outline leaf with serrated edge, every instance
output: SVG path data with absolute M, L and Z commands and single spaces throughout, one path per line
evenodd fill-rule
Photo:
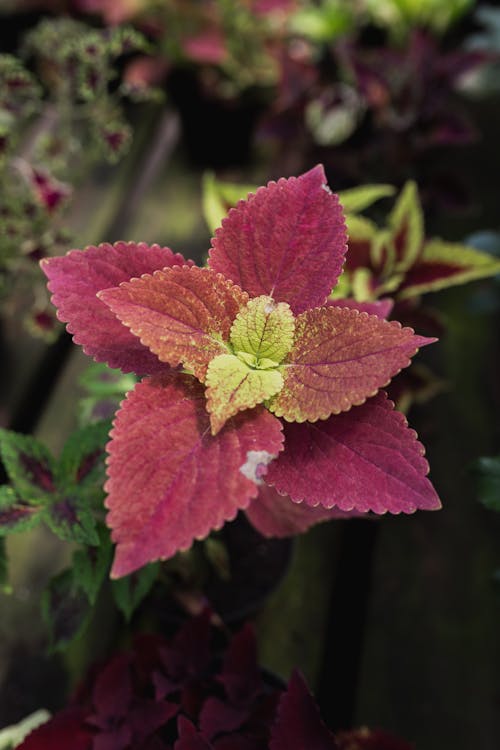
M 119 288 L 105 290 L 98 296 L 113 312 L 160 360 L 173 366 L 182 364 L 203 382 L 208 364 L 213 357 L 228 351 L 224 342 L 228 340 L 232 324 L 238 312 L 248 301 L 248 295 L 221 275 L 207 269 L 183 266 L 161 271 L 121 284 Z
M 49 280 L 48 287 L 52 294 L 52 302 L 58 309 L 58 319 L 67 323 L 67 331 L 73 335 L 73 341 L 83 346 L 84 352 L 99 362 L 105 362 L 111 367 L 141 374 L 150 374 L 164 371 L 165 367 L 115 316 L 96 296 L 99 291 L 118 286 L 121 282 L 174 265 L 192 264 L 179 254 L 174 254 L 169 248 L 132 242 L 118 242 L 113 245 L 104 243 L 96 247 L 92 246 L 83 251 L 73 250 L 64 256 L 44 259 L 40 265 Z
M 388 322 L 374 316 L 344 308 L 329 307 L 305 312 L 296 319 L 296 336 L 294 345 L 280 368 L 284 378 L 284 386 L 268 406 L 276 415 L 290 421 L 302 422 L 323 419 L 361 404 L 389 382 L 394 375 L 410 363 L 410 357 L 414 355 L 420 346 L 430 343 L 435 339 L 416 336 L 411 328 L 402 328 L 398 322 Z
M 99 545 L 99 540 L 95 528 L 95 519 L 87 503 L 76 494 L 62 494 L 44 508 L 43 518 L 53 533 L 61 539 L 67 541 L 91 545 Z
M 50 497 L 55 490 L 54 475 L 55 461 L 46 447 L 40 442 L 31 436 L 21 434 L 0 428 L 0 454 L 10 480 L 21 499 L 31 503 L 41 499 Z
M 242 352 L 254 355 L 257 361 L 265 359 L 280 363 L 292 347 L 295 327 L 294 316 L 287 303 L 275 303 L 270 297 L 261 296 L 250 300 L 246 307 L 239 312 L 231 328 L 230 341 L 236 353 Z
M 224 425 L 228 419 L 240 411 L 252 408 L 275 395 L 283 387 L 283 377 L 277 369 L 253 369 L 243 362 L 236 356 L 228 354 L 216 356 L 209 364 L 206 377 L 206 386 L 207 409 L 210 414 L 210 419 L 212 434 L 216 435 Z
M 376 513 L 411 513 L 419 509 L 432 510 L 440 508 L 440 501 L 427 476 L 428 464 L 424 457 L 424 447 L 416 440 L 416 433 L 407 427 L 407 421 L 401 413 L 394 411 L 392 404 L 382 391 L 364 404 L 347 412 L 313 424 L 289 424 L 285 426 L 286 450 L 269 467 L 265 480 L 280 493 L 287 494 L 297 502 L 305 502 L 312 506 L 336 507 L 342 510 L 372 511 Z
M 64 490 L 72 489 L 76 491 L 78 495 L 82 495 L 86 489 L 94 493 L 99 491 L 99 484 L 103 485 L 104 475 L 104 450 L 111 425 L 108 421 L 101 421 L 90 425 L 86 426 L 72 433 L 65 443 L 56 468 L 56 474 L 58 487 Z
M 346 231 L 341 207 L 327 186 L 323 168 L 318 166 L 297 178 L 281 179 L 262 188 L 231 210 L 216 233 L 209 258 L 209 268 L 223 273 L 253 296 L 268 295 L 278 302 L 287 302 L 295 314 L 323 303 L 335 284 L 341 271 L 346 249 Z
M 282 449 L 282 426 L 278 420 L 261 407 L 235 416 L 216 437 L 211 436 L 203 389 L 192 377 L 170 372 L 159 378 L 146 379 L 130 392 L 117 415 L 111 441 L 108 446 L 108 481 L 105 488 L 109 494 L 106 503 L 109 510 L 107 521 L 117 546 L 112 576 L 121 577 L 154 560 L 169 558 L 180 550 L 188 549 L 195 539 L 202 539 L 213 529 L 220 528 L 224 522 L 233 518 L 258 492 L 257 475 Z
M 491 277 L 500 273 L 500 260 L 488 253 L 458 244 L 448 243 L 438 239 L 434 239 L 427 242 L 421 256 L 418 261 L 406 274 L 397 294 L 398 299 L 403 299 L 461 284 L 474 280 Z
M 263 484 L 260 489 L 259 494 L 250 504 L 245 513 L 249 521 L 265 537 L 285 537 L 305 532 L 316 523 L 332 520 L 344 519 L 364 515 L 355 511 L 347 512 L 341 511 L 336 508 L 326 509 L 321 506 L 312 507 L 304 502 L 298 503 L 293 501 L 287 496 L 280 495 L 273 487 Z
M 391 232 L 395 253 L 395 271 L 404 271 L 411 267 L 416 261 L 422 249 L 424 237 L 423 214 L 419 199 L 417 184 L 410 180 L 405 185 L 393 209 L 388 218 L 388 226 Z
M 345 307 L 367 313 L 370 315 L 374 315 L 382 319 L 387 319 L 393 308 L 394 304 L 394 300 L 390 298 L 384 298 L 379 300 L 360 302 L 354 299 L 349 298 L 347 299 L 338 298 L 334 299 L 329 299 L 326 306 L 339 307 Z

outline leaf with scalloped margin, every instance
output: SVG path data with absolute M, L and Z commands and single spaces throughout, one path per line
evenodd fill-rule
M 294 316 L 287 303 L 275 303 L 272 298 L 264 296 L 251 299 L 248 303 L 238 314 L 231 327 L 230 340 L 235 352 L 242 352 L 254 355 L 258 360 L 267 359 L 280 363 L 292 347 L 295 327 Z
M 441 507 L 439 499 L 427 476 L 428 464 L 424 457 L 424 448 L 417 440 L 416 433 L 408 428 L 406 418 L 395 409 L 382 391 L 362 405 L 324 421 L 302 424 L 287 424 L 284 429 L 286 450 L 269 467 L 265 480 L 280 493 L 287 494 L 297 502 L 305 502 L 312 506 L 321 505 L 326 508 L 336 507 L 342 510 L 382 513 L 412 513 L 418 509 L 435 510 Z
M 209 364 L 206 376 L 206 407 L 210 415 L 211 432 L 215 436 L 222 428 L 228 419 L 240 411 L 253 408 L 278 393 L 283 385 L 283 377 L 277 369 L 252 369 L 235 355 L 223 354 L 214 358 Z
M 271 182 L 230 211 L 215 235 L 209 257 L 209 266 L 237 283 L 252 296 L 269 295 L 276 301 L 288 302 L 295 314 L 323 303 L 338 279 L 343 263 L 347 240 L 343 214 L 337 198 L 327 187 L 323 168 L 319 165 L 297 178 L 281 179 L 277 182 Z
M 334 299 L 329 299 L 326 306 L 339 307 L 345 307 L 367 313 L 370 315 L 375 315 L 379 318 L 384 319 L 388 318 L 394 306 L 394 300 L 390 298 L 384 298 L 379 300 L 360 302 L 354 299 L 349 298 L 347 299 L 338 298 Z
M 420 257 L 417 262 L 406 274 L 397 292 L 398 299 L 404 299 L 483 278 L 491 277 L 500 273 L 500 260 L 494 256 L 467 246 L 445 242 L 439 239 L 434 239 L 427 242 Z
M 302 676 L 298 670 L 294 670 L 285 691 L 282 695 L 278 705 L 276 718 L 271 731 L 269 750 L 332 750 L 336 750 L 336 743 L 333 735 L 328 729 L 322 720 L 319 710 Z
M 108 445 L 108 480 L 105 488 L 109 494 L 106 504 L 109 509 L 107 521 L 117 546 L 112 572 L 112 577 L 121 577 L 156 559 L 167 559 L 180 550 L 188 549 L 195 539 L 201 539 L 236 516 L 238 510 L 246 507 L 258 491 L 257 477 L 282 449 L 282 424 L 262 407 L 235 416 L 215 438 L 211 435 L 203 388 L 190 376 L 169 372 L 160 377 L 143 380 L 128 395 L 116 417 L 111 441 Z
M 361 404 L 389 382 L 394 375 L 410 364 L 410 358 L 422 346 L 435 340 L 415 335 L 412 328 L 404 328 L 396 321 L 389 322 L 368 314 L 344 308 L 326 307 L 307 311 L 296 318 L 296 335 L 294 345 L 280 368 L 284 378 L 284 387 L 269 404 L 269 408 L 279 417 L 299 422 L 323 419 Z
M 197 379 L 204 380 L 208 363 L 215 357 L 228 351 L 224 342 L 229 339 L 232 324 L 237 314 L 248 303 L 248 295 L 230 281 L 209 269 L 183 266 L 156 272 L 122 284 L 118 288 L 105 290 L 99 294 L 100 298 L 132 333 L 162 361 L 174 367 L 181 364 L 193 371 Z
M 192 261 L 186 261 L 182 255 L 173 253 L 170 248 L 131 242 L 118 242 L 113 245 L 106 243 L 80 250 L 73 250 L 64 256 L 41 260 L 41 268 L 49 279 L 48 288 L 52 293 L 52 302 L 58 309 L 58 319 L 67 323 L 67 329 L 76 344 L 82 345 L 85 353 L 100 362 L 105 362 L 111 367 L 141 374 L 150 374 L 165 371 L 165 366 L 134 336 L 96 296 L 99 291 L 117 286 L 121 283 L 135 277 L 174 265 L 192 265 Z
M 265 484 L 260 487 L 259 495 L 250 504 L 245 513 L 252 525 L 265 537 L 286 537 L 305 532 L 314 525 L 323 521 L 344 519 L 363 515 L 355 511 L 347 512 L 341 511 L 336 508 L 326 509 L 321 506 L 313 507 L 304 503 L 293 502 L 290 497 L 278 493 L 274 488 Z

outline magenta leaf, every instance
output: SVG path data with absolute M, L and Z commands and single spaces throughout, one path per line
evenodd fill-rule
M 279 417 L 299 422 L 323 419 L 360 404 L 376 393 L 379 388 L 386 385 L 394 375 L 409 364 L 418 347 L 434 341 L 415 335 L 412 328 L 403 328 L 395 321 L 389 323 L 375 316 L 344 308 L 327 307 L 305 311 L 296 320 L 296 333 L 294 345 L 281 366 L 284 382 L 282 390 L 270 401 L 269 408 Z
M 174 745 L 174 750 L 212 750 L 212 745 L 207 741 L 203 737 L 192 723 L 192 722 L 183 716 L 179 716 L 178 721 L 178 734 L 179 738 Z
M 169 371 L 161 377 L 143 380 L 128 396 L 117 416 L 108 449 L 109 457 L 107 490 L 108 524 L 117 547 L 112 573 L 114 577 L 123 576 L 154 560 L 169 558 L 178 551 L 189 548 L 195 539 L 204 537 L 213 529 L 220 528 L 226 520 L 234 518 L 239 509 L 245 508 L 258 491 L 256 481 L 269 462 L 275 458 L 282 448 L 281 423 L 262 407 L 243 413 L 232 419 L 216 437 L 211 436 L 203 389 L 192 377 Z
M 245 512 L 247 517 L 252 524 L 264 537 L 285 537 L 295 535 L 304 532 L 317 523 L 333 519 L 340 519 L 354 517 L 361 515 L 355 511 L 347 512 L 341 511 L 336 508 L 326 509 L 321 506 L 312 507 L 304 502 L 298 503 L 292 501 L 290 497 L 281 495 L 272 487 L 267 485 L 261 485 L 258 497 L 252 500 Z
M 122 282 L 162 268 L 186 264 L 182 255 L 173 253 L 169 248 L 156 245 L 149 246 L 145 243 L 119 242 L 112 245 L 105 242 L 97 247 L 88 247 L 85 251 L 73 250 L 65 256 L 43 259 L 41 266 L 49 280 L 48 287 L 53 294 L 52 302 L 58 309 L 58 318 L 67 324 L 68 332 L 72 333 L 74 342 L 83 346 L 84 352 L 98 361 L 108 363 L 111 367 L 120 368 L 126 372 L 149 374 L 166 369 L 115 316 L 96 296 L 99 291 L 117 286 Z
M 304 679 L 296 669 L 291 676 L 286 692 L 282 696 L 278 706 L 277 717 L 272 730 L 269 746 L 269 750 L 337 750 L 335 739 L 322 720 L 317 706 L 305 683 Z
M 282 179 L 270 183 L 231 210 L 212 240 L 209 265 L 213 270 L 221 272 L 253 296 L 268 295 L 278 302 L 287 302 L 296 314 L 323 303 L 338 279 L 342 266 L 346 249 L 346 233 L 342 211 L 337 198 L 327 187 L 323 168 L 318 166 L 297 178 Z
M 423 446 L 417 441 L 415 432 L 408 428 L 405 417 L 393 409 L 393 405 L 382 391 L 361 406 L 327 420 L 304 424 L 286 424 L 285 429 L 286 450 L 269 468 L 265 479 L 281 493 L 286 493 L 297 502 L 305 502 L 312 506 L 335 507 L 345 511 L 411 513 L 418 509 L 432 510 L 440 508 L 439 498 L 427 477 L 428 465 L 425 459 Z
M 221 275 L 207 269 L 184 266 L 157 272 L 101 292 L 98 296 L 129 329 L 163 362 L 175 366 L 182 364 L 203 381 L 210 361 L 218 355 L 227 354 L 228 350 L 223 342 L 228 340 L 232 324 L 239 311 L 248 301 L 248 295 Z

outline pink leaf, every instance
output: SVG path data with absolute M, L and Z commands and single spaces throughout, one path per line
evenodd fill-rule
M 355 511 L 347 512 L 341 511 L 336 508 L 326 509 L 321 506 L 312 507 L 304 502 L 299 503 L 292 501 L 290 497 L 281 495 L 272 487 L 265 485 L 260 487 L 259 495 L 250 504 L 245 512 L 250 522 L 265 537 L 285 537 L 295 535 L 304 532 L 317 523 L 328 520 L 355 517 L 362 515 Z
M 228 350 L 223 341 L 228 341 L 232 323 L 239 311 L 248 301 L 248 295 L 221 275 L 207 269 L 183 266 L 156 272 L 120 285 L 121 287 L 102 291 L 98 296 L 129 329 L 163 362 L 175 366 L 182 364 L 193 371 L 196 376 L 203 381 L 209 361 L 221 354 L 227 354 Z
M 359 405 L 388 383 L 393 376 L 410 363 L 410 357 L 415 354 L 419 346 L 430 343 L 434 340 L 415 335 L 412 328 L 403 328 L 395 321 L 389 323 L 374 316 L 343 308 L 327 307 L 306 311 L 297 318 L 295 343 L 281 367 L 285 385 L 277 396 L 271 400 L 269 407 L 276 415 L 290 421 L 316 421 L 347 410 L 354 405 Z
M 73 336 L 74 342 L 83 346 L 84 352 L 96 360 L 124 370 L 145 374 L 162 371 L 166 369 L 115 316 L 96 296 L 99 291 L 116 286 L 132 277 L 186 262 L 180 254 L 174 254 L 169 248 L 156 245 L 149 246 L 145 243 L 119 242 L 113 245 L 105 243 L 95 247 L 89 247 L 85 251 L 73 250 L 65 256 L 45 259 L 40 264 L 49 280 L 48 287 L 53 294 L 52 301 L 58 309 L 58 319 L 68 323 L 67 329 Z
M 423 446 L 417 441 L 415 432 L 408 428 L 405 417 L 393 409 L 393 405 L 382 391 L 363 405 L 347 412 L 313 424 L 289 424 L 285 426 L 285 451 L 269 468 L 265 479 L 281 493 L 286 493 L 297 502 L 305 502 L 312 506 L 321 505 L 326 508 L 336 507 L 342 510 L 382 513 L 411 513 L 418 509 L 432 510 L 440 508 L 440 501 L 431 483 L 426 477 L 428 469 Z
M 125 575 L 156 559 L 167 559 L 180 550 L 189 548 L 194 540 L 203 538 L 213 529 L 220 528 L 226 520 L 233 519 L 240 508 L 245 508 L 258 491 L 257 478 L 282 448 L 281 423 L 262 407 L 234 417 L 216 437 L 211 436 L 203 389 L 193 378 L 170 371 L 161 377 L 144 380 L 129 394 L 117 416 L 109 445 L 109 479 L 105 487 L 109 494 L 106 503 L 110 510 L 107 521 L 118 547 L 111 575 L 118 577 Z
M 336 750 L 337 747 L 333 736 L 322 721 L 319 710 L 302 677 L 299 672 L 295 670 L 291 677 L 286 691 L 282 696 L 279 703 L 276 720 L 272 730 L 269 746 L 269 750 Z
M 323 168 L 318 166 L 297 178 L 281 179 L 276 183 L 271 182 L 231 210 L 212 240 L 209 264 L 212 269 L 223 273 L 253 296 L 268 295 L 277 301 L 288 302 L 295 314 L 323 303 L 335 284 L 341 270 L 346 249 L 346 233 L 342 211 L 337 199 L 327 187 Z

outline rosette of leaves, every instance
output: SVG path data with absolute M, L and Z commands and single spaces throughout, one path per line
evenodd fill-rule
M 214 236 L 207 268 L 198 268 L 168 248 L 134 243 L 104 244 L 42 262 L 59 316 L 87 354 L 114 367 L 145 376 L 128 395 L 116 417 L 108 446 L 107 519 L 117 546 L 112 575 L 120 577 L 155 559 L 166 559 L 245 510 L 253 524 L 267 535 L 289 534 L 341 513 L 397 513 L 441 507 L 428 477 L 421 444 L 381 390 L 428 339 L 414 334 L 413 330 L 327 299 L 341 272 L 346 246 L 344 219 L 338 201 L 327 186 L 322 166 L 300 176 L 271 183 L 232 209 Z
M 322 721 L 319 711 L 304 679 L 298 671 L 294 671 L 285 689 L 259 668 L 255 638 L 252 627 L 247 625 L 233 636 L 222 652 L 214 648 L 209 613 L 205 611 L 198 617 L 186 622 L 172 639 L 152 635 L 136 637 L 131 651 L 113 656 L 107 663 L 90 673 L 72 703 L 30 734 L 20 746 L 20 750 L 99 750 L 285 750 L 347 750 L 354 747 L 360 750 L 412 750 L 407 743 L 382 731 L 365 729 L 333 734 Z

